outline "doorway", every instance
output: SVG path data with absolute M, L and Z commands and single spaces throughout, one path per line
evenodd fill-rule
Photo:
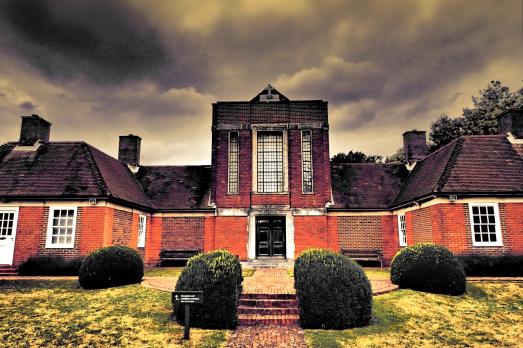
M 261 216 L 256 218 L 256 257 L 286 257 L 285 226 L 285 217 L 281 216 Z

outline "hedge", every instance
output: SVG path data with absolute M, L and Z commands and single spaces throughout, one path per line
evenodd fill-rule
M 225 250 L 217 250 L 209 253 L 196 255 L 189 259 L 178 280 L 175 291 L 203 291 L 204 304 L 191 305 L 190 325 L 202 328 L 229 329 L 237 326 L 237 307 L 239 295 L 241 293 L 243 280 L 240 262 L 236 256 Z M 183 324 L 185 310 L 184 306 L 174 302 L 174 311 L 177 321 Z
M 86 289 L 97 289 L 130 284 L 138 283 L 142 280 L 144 272 L 144 266 L 143 261 L 137 251 L 128 247 L 120 246 L 110 246 L 96 250 L 86 257 L 82 263 L 79 274 L 79 281 L 81 286 Z
M 459 256 L 458 258 L 462 265 L 467 276 L 483 276 L 490 277 L 488 276 L 499 277 L 523 277 L 523 255 L 490 256 L 468 255 L 470 256 Z
M 83 258 L 64 259 L 62 256 L 32 256 L 18 267 L 18 274 L 25 276 L 78 276 L 80 268 Z
M 295 285 L 299 305 L 300 325 L 305 328 L 342 329 L 365 326 L 370 324 L 372 308 L 372 292 L 370 283 L 361 267 L 346 256 L 325 249 L 307 249 L 295 260 L 294 273 Z
M 465 273 L 461 264 L 453 254 L 447 249 L 441 246 L 429 243 L 420 243 L 404 248 L 398 252 L 393 259 L 391 266 L 391 281 L 396 284 L 401 288 L 408 288 L 425 292 L 446 294 L 453 295 L 459 295 L 464 293 L 466 289 L 466 280 Z

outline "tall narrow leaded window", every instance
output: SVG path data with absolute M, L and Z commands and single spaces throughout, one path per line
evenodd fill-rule
M 228 193 L 235 194 L 239 192 L 239 132 L 229 132 L 229 142 L 228 175 Z
M 257 191 L 261 193 L 273 193 L 284 192 L 284 181 L 283 140 L 283 132 L 279 131 L 265 131 L 261 132 L 257 132 Z
M 399 245 L 402 246 L 407 246 L 406 224 L 405 215 L 405 214 L 400 214 L 402 215 L 398 215 L 398 221 L 399 241 Z
M 312 161 L 312 135 L 310 130 L 305 130 L 307 131 L 302 131 L 302 187 L 303 193 L 313 193 L 313 184 Z

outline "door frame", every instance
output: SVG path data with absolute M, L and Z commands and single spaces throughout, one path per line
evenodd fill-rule
M 15 251 L 16 241 L 17 230 L 17 226 L 19 215 L 19 207 L 5 206 L 0 206 L 0 212 L 3 212 L 14 213 L 14 217 L 12 229 L 13 229 L 12 236 L 13 241 L 12 244 L 12 251 L 10 261 L 6 263 L 1 263 L 1 259 L 0 261 L 0 265 L 12 265 L 13 263 Z
M 256 258 L 263 257 L 275 257 L 272 254 L 272 231 L 273 233 L 272 225 L 272 221 L 276 219 L 282 220 L 282 229 L 283 229 L 282 233 L 283 241 L 282 240 L 283 255 L 277 255 L 277 257 L 281 257 L 286 258 L 287 256 L 287 240 L 286 229 L 287 231 L 286 220 L 287 220 L 285 215 L 259 215 L 255 217 L 255 254 Z M 269 254 L 268 256 L 259 256 L 259 247 L 258 220 L 266 219 L 270 221 L 271 228 L 269 230 L 269 240 L 268 244 Z

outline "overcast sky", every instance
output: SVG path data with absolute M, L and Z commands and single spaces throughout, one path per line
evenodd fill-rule
M 428 130 L 432 121 L 444 113 L 455 116 L 471 103 L 472 96 L 495 78 L 515 90 L 523 87 L 522 0 L 464 1 L 346 1 L 283 1 L 269 0 L 219 1 L 213 0 L 97 1 L 48 0 L 44 1 L 0 0 L 0 143 L 19 139 L 20 115 L 39 114 L 52 123 L 51 140 L 83 140 L 114 156 L 117 152 L 118 135 L 132 133 L 142 136 L 142 164 L 191 164 L 210 163 L 211 139 L 211 104 L 216 101 L 249 100 L 269 83 L 291 99 L 322 99 L 329 102 L 331 154 L 355 150 L 384 155 L 394 153 L 402 144 L 401 133 L 409 129 Z

